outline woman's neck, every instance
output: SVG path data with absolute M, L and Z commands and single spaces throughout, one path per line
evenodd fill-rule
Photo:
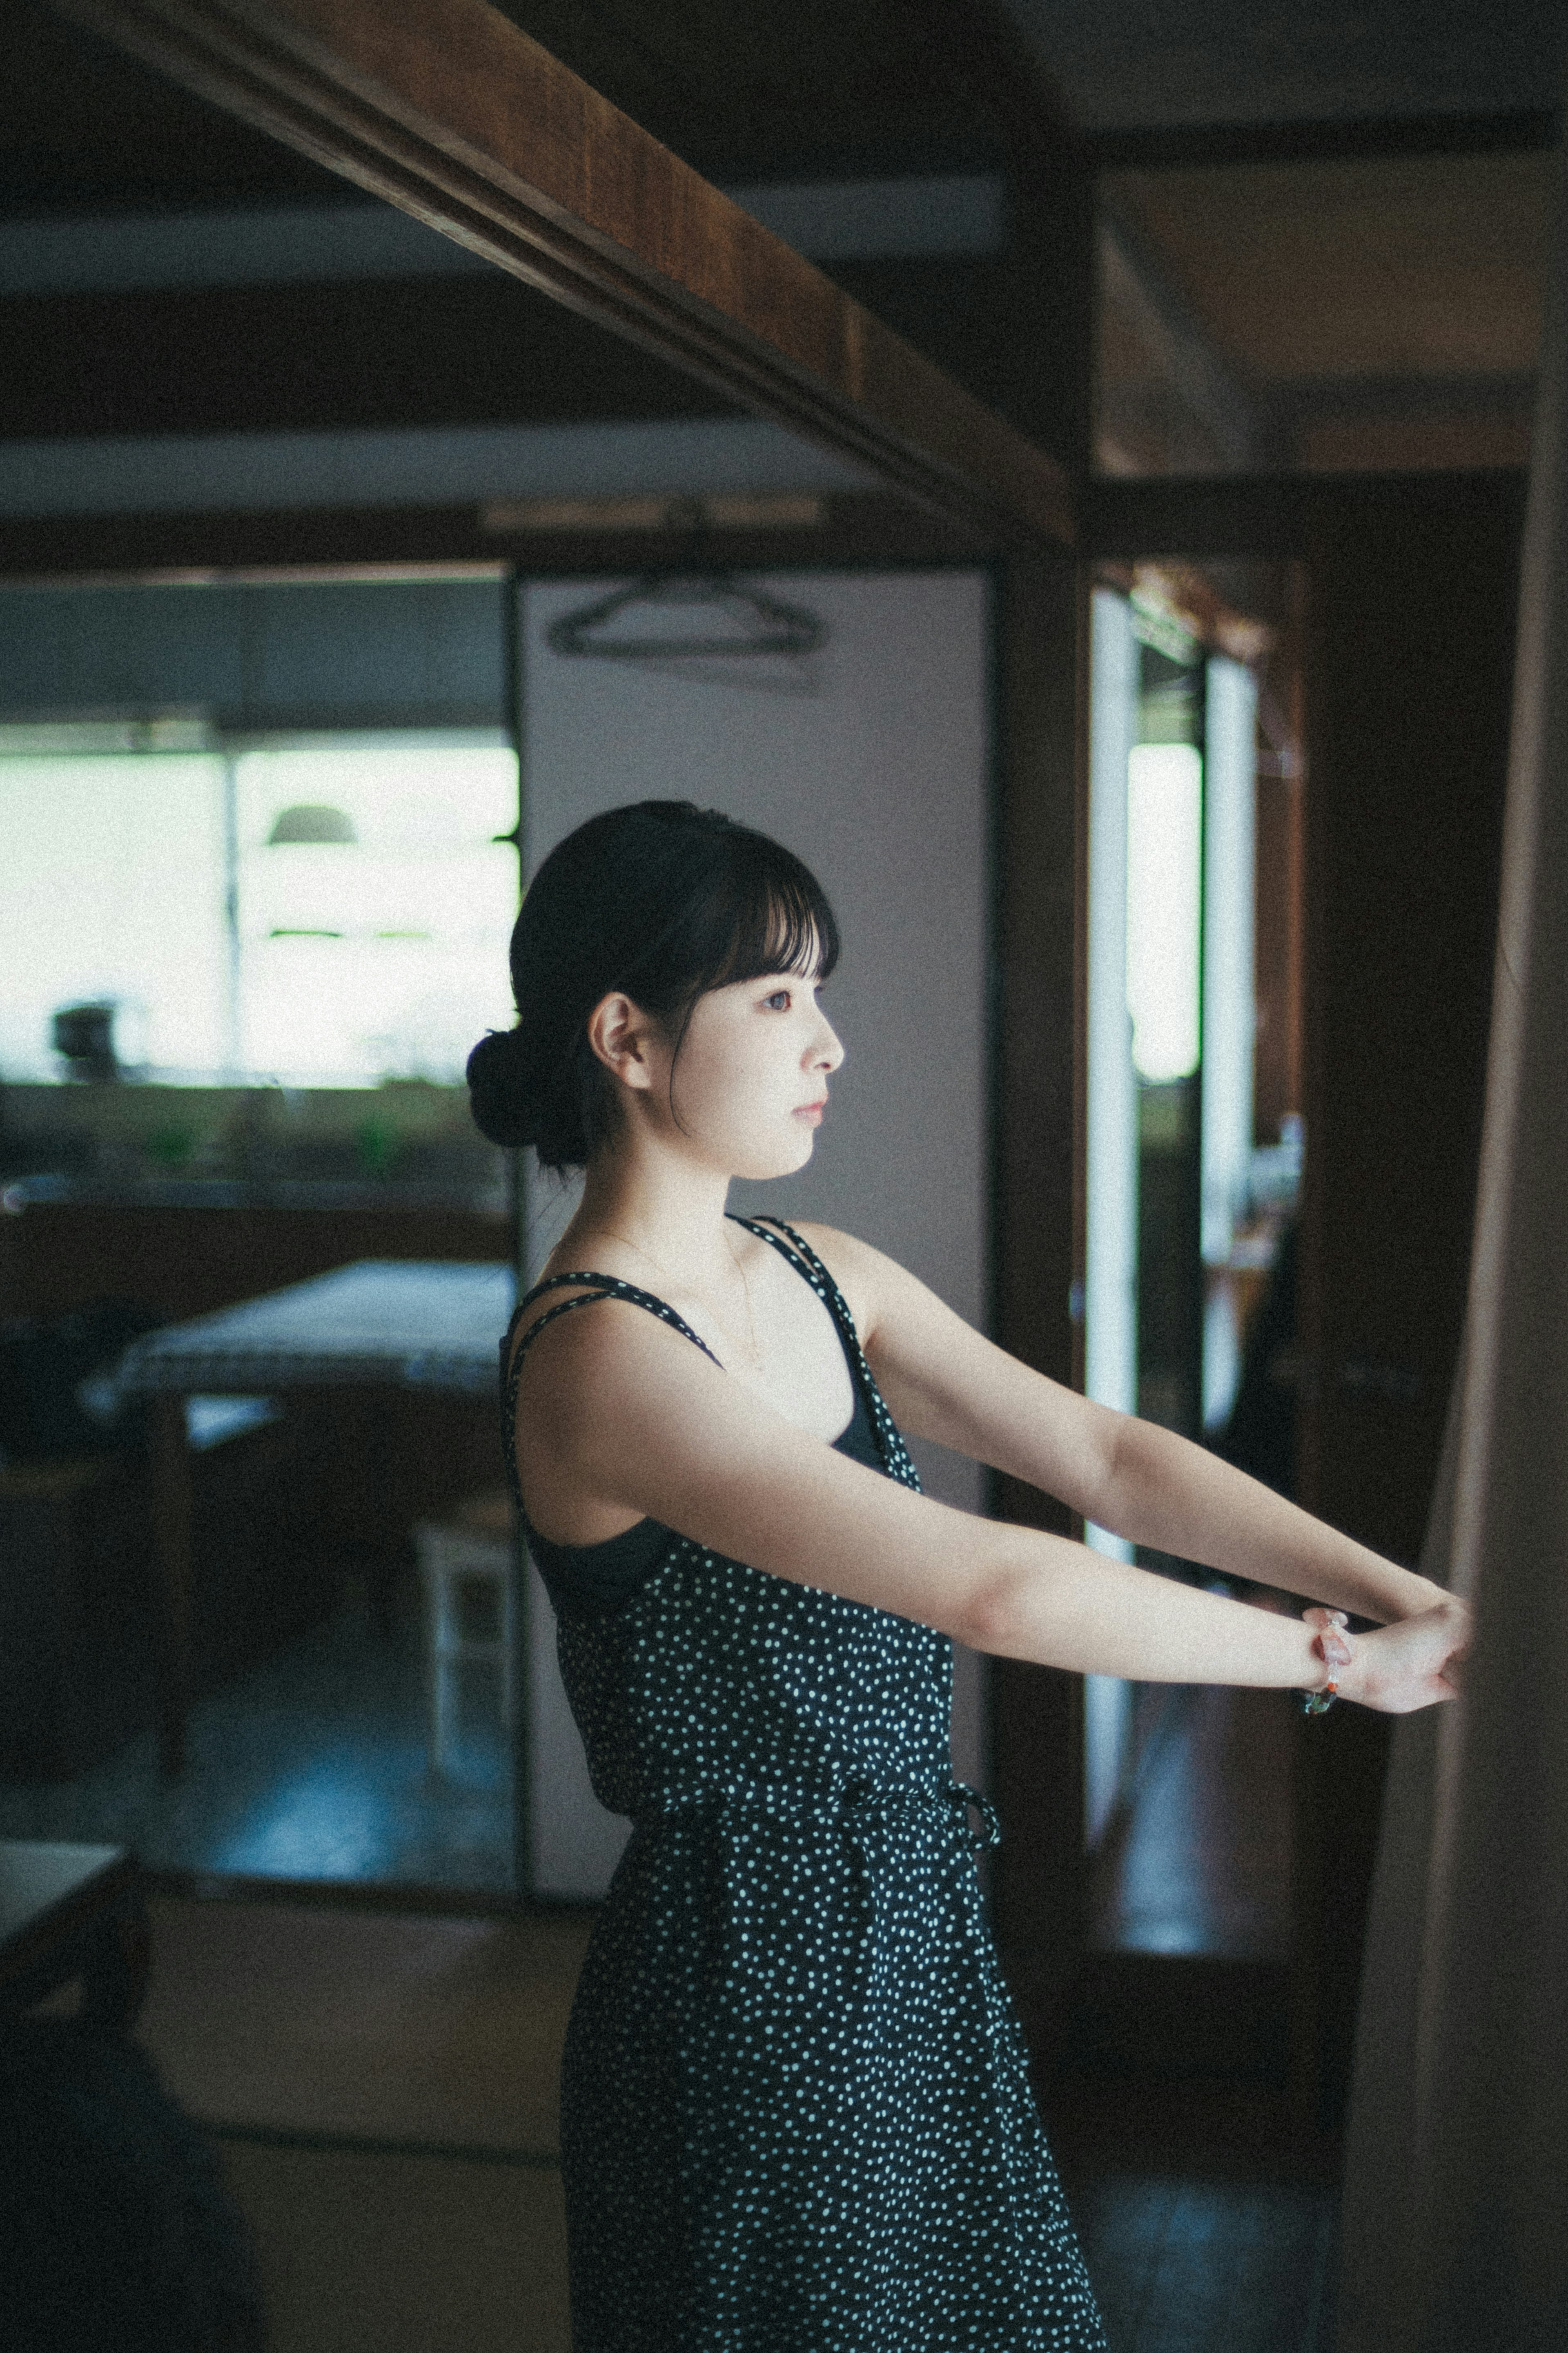
M 729 1181 L 727 1176 L 666 1155 L 624 1149 L 601 1155 L 587 1171 L 582 1201 L 557 1250 L 580 1260 L 582 1248 L 600 1239 L 616 1240 L 643 1255 L 668 1278 L 721 1299 L 734 1285 L 737 1269 L 724 1223 Z

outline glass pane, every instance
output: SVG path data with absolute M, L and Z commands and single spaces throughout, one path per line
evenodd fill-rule
M 113 1005 L 115 1051 L 137 1074 L 169 1080 L 215 1073 L 229 1060 L 227 944 L 224 900 L 224 762 L 212 754 L 0 756 L 0 1071 L 12 1079 L 49 1080 L 62 1075 L 52 1038 L 52 1015 L 61 1007 L 87 1002 Z
M 1225 639 L 1236 644 L 1242 620 L 1257 629 L 1248 661 L 1204 649 L 1221 588 L 1194 567 L 1139 565 L 1131 598 L 1103 586 L 1094 592 L 1089 884 L 1089 1173 L 1084 1303 L 1088 1393 L 1195 1439 L 1289 1492 L 1291 1408 L 1275 1376 L 1290 1342 L 1289 1191 L 1277 1175 L 1282 1105 L 1298 1101 L 1299 1060 L 1288 1050 L 1300 964 L 1298 816 L 1275 805 L 1300 787 L 1298 591 L 1286 575 L 1231 569 L 1223 587 L 1248 603 L 1225 612 Z M 1281 1958 L 1290 1943 L 1289 1711 L 1281 1694 L 1087 1679 L 1084 1718 L 1085 1837 L 1090 1854 L 1091 1937 L 1101 1949 Z M 1237 1581 L 1092 1529 L 1089 1542 L 1161 1573 L 1232 1592 Z M 1289 1608 L 1285 1599 L 1243 1585 L 1241 1597 L 1262 1607 Z
M 510 1022 L 505 954 L 518 903 L 515 848 L 494 838 L 516 827 L 516 760 L 509 747 L 473 746 L 271 748 L 243 754 L 236 764 L 241 1059 L 247 1071 L 304 1086 L 372 1084 L 386 1075 L 456 1082 L 479 1031 Z
M 1202 757 L 1195 745 L 1163 743 L 1139 744 L 1131 753 L 1128 770 L 1128 860 L 1127 996 L 1133 1026 L 1133 1061 L 1139 1077 L 1156 1083 L 1187 1078 L 1199 1061 L 1199 965 L 1203 818 Z

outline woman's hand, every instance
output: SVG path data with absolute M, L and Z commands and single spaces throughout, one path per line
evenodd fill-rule
M 1410 1574 L 1407 1578 L 1405 1592 L 1401 1597 L 1402 1606 L 1380 1622 L 1392 1623 L 1409 1616 L 1419 1614 L 1451 1599 L 1446 1588 L 1424 1577 Z
M 1468 1606 L 1453 1595 L 1445 1594 L 1430 1608 L 1353 1639 L 1351 1662 L 1331 1671 L 1342 1696 L 1381 1712 L 1402 1715 L 1454 1696 L 1458 1687 L 1460 1667 L 1471 1643 L 1472 1623 Z

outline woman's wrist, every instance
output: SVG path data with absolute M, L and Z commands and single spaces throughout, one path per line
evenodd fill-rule
M 1365 1579 L 1365 1595 L 1349 1603 L 1354 1613 L 1383 1624 L 1390 1624 L 1422 1612 L 1444 1598 L 1443 1589 L 1420 1574 L 1377 1558 L 1375 1575 Z
M 1309 1637 L 1310 1679 L 1302 1687 L 1309 1712 L 1322 1712 L 1338 1698 L 1354 1695 L 1346 1686 L 1356 1678 L 1355 1642 L 1348 1631 L 1346 1612 L 1316 1605 L 1303 1612 L 1305 1623 L 1311 1630 Z

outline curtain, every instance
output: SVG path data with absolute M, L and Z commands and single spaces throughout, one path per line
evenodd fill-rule
M 1339 2353 L 1558 2353 L 1568 2342 L 1568 175 L 1560 172 L 1557 230 L 1549 285 L 1528 511 L 1485 1123 L 1466 1330 L 1424 1568 L 1473 1602 L 1477 1636 L 1461 1697 L 1395 1727 L 1363 1977 L 1342 2208 Z

